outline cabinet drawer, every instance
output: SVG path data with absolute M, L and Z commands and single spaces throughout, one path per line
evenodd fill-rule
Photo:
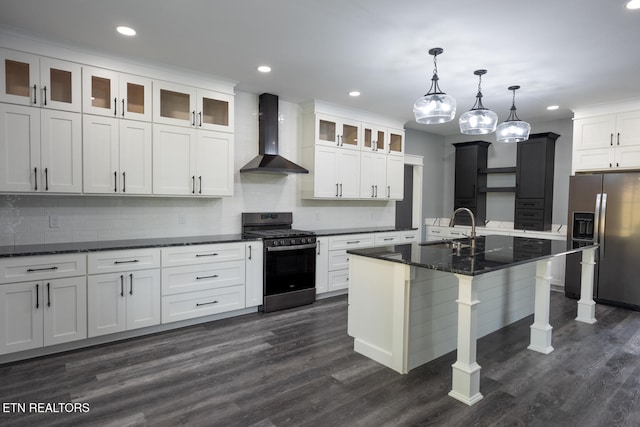
M 339 250 L 335 251 L 329 251 L 329 265 L 328 270 L 331 271 L 340 270 L 344 270 L 348 269 L 348 264 L 349 256 L 345 250 Z
M 168 267 L 201 264 L 226 261 L 243 260 L 245 252 L 245 243 L 239 242 L 240 243 L 218 244 L 174 247 L 162 249 L 162 267 Z
M 6 283 L 52 279 L 57 278 L 85 275 L 87 270 L 87 257 L 83 254 L 70 254 L 68 255 L 53 255 L 35 256 L 13 257 L 0 259 L 0 283 Z
M 355 248 L 374 247 L 374 238 L 373 234 L 353 234 L 355 235 L 333 236 L 329 237 L 329 250 L 351 249 Z
M 399 244 L 401 241 L 401 236 L 399 232 L 393 233 L 376 233 L 374 237 L 374 242 L 375 246 L 382 246 L 386 245 Z
M 243 285 L 245 282 L 245 261 L 230 261 L 228 262 L 214 263 L 192 266 L 186 266 L 166 268 L 162 268 L 162 295 L 168 295 L 186 292 L 200 291 L 236 285 Z
M 515 215 L 516 219 L 529 220 L 543 220 L 543 216 L 544 212 L 543 210 L 533 209 L 526 209 L 516 208 Z
M 514 223 L 514 229 L 519 230 L 517 229 L 524 230 L 544 231 L 544 222 L 541 220 L 534 220 L 516 219 Z
M 244 285 L 234 286 L 195 292 L 190 292 L 166 296 L 162 297 L 162 324 L 176 321 L 183 320 L 241 309 L 245 307 L 245 289 Z
M 349 275 L 348 270 L 341 270 L 329 272 L 328 283 L 328 291 L 330 292 L 344 289 L 348 289 L 349 279 Z
M 89 254 L 87 257 L 88 267 L 88 274 L 96 274 L 138 270 L 156 268 L 160 267 L 160 249 L 141 249 L 137 250 L 109 251 Z
M 544 207 L 544 200 L 542 199 L 517 199 L 515 203 L 516 210 L 522 208 L 526 209 L 543 209 Z
M 416 229 L 415 231 L 404 232 L 401 234 L 400 243 L 409 243 L 416 242 L 420 239 L 418 239 L 419 233 Z

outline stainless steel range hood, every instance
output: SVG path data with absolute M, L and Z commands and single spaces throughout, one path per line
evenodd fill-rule
M 289 173 L 308 173 L 308 170 L 294 163 L 278 154 L 278 96 L 265 93 L 259 96 L 259 155 L 240 169 L 241 173 L 253 172 L 262 173 L 288 174 Z

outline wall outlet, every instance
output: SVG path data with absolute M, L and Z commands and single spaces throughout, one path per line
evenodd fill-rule
M 50 215 L 49 218 L 49 227 L 52 228 L 58 228 L 60 227 L 59 220 L 59 216 L 57 215 Z
M 186 224 L 186 218 L 184 214 L 179 214 L 178 217 L 178 224 Z

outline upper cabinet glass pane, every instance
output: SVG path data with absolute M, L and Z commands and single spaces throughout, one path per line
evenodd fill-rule
M 208 98 L 203 98 L 202 123 L 226 126 L 229 126 L 229 103 L 226 101 Z
M 94 76 L 92 76 L 91 89 L 91 104 L 93 107 L 100 108 L 111 109 L 111 81 L 105 78 Z
M 67 103 L 72 103 L 72 74 L 70 71 L 51 68 L 50 71 L 50 99 L 53 101 Z
M 131 83 L 127 83 L 126 105 L 126 109 L 127 113 L 131 113 L 144 114 L 145 112 L 145 88 L 143 85 Z
M 369 128 L 365 128 L 364 131 L 363 141 L 365 149 L 366 148 L 372 148 L 372 143 L 373 139 L 372 137 L 373 131 Z
M 336 142 L 336 123 L 332 121 L 329 121 L 321 119 L 319 121 L 319 138 L 320 140 Z
M 380 131 L 377 131 L 377 137 L 376 142 L 378 150 L 379 149 L 384 149 L 385 145 L 385 133 L 386 132 L 378 130 Z
M 343 130 L 342 145 L 346 144 L 349 145 L 353 145 L 358 146 L 358 128 L 359 127 L 347 124 L 343 124 Z
M 393 152 L 403 152 L 403 139 L 402 135 L 393 133 L 390 133 L 390 151 Z
M 161 117 L 171 118 L 176 119 L 190 121 L 190 94 L 177 92 L 164 89 L 160 89 L 160 113 Z
M 6 94 L 28 97 L 30 96 L 30 64 L 6 59 L 5 62 L 5 82 Z

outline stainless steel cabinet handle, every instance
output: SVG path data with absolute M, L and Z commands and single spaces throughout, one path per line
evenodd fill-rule
M 37 191 L 38 189 L 37 180 L 38 176 L 37 171 L 37 167 L 35 167 L 34 170 L 35 183 L 34 187 L 34 191 Z
M 50 288 L 50 284 L 48 281 L 47 286 L 47 306 L 50 307 L 51 305 Z
M 198 306 L 202 306 L 206 305 L 215 304 L 219 302 L 216 300 L 213 301 L 204 303 L 198 303 L 196 304 L 197 308 Z
M 45 85 L 43 88 L 44 95 L 43 96 L 43 101 L 45 107 L 47 104 L 47 88 Z
M 207 279 L 212 278 L 216 278 L 220 276 L 216 274 L 213 275 L 205 276 L 197 276 L 196 279 L 197 280 Z
M 56 270 L 59 268 L 56 266 L 52 266 L 54 267 L 38 268 L 30 268 L 25 271 L 29 272 L 44 271 Z
M 132 295 L 133 295 L 133 274 L 131 274 L 129 275 L 130 281 L 130 287 L 129 294 Z

